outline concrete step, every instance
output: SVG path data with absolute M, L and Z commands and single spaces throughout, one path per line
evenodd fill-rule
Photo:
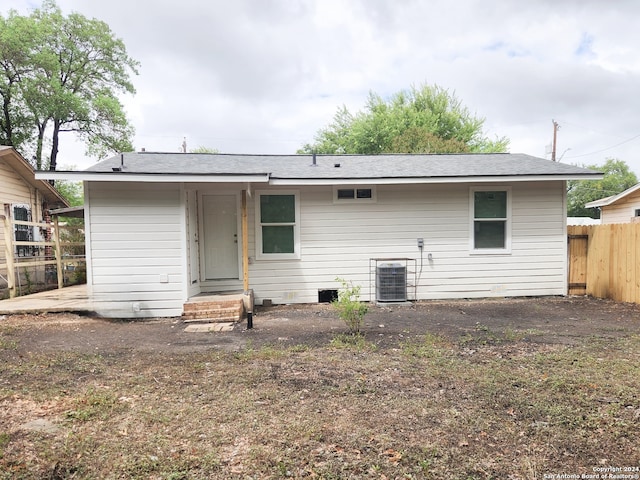
M 219 332 L 223 332 L 232 331 L 234 327 L 234 323 L 228 323 L 207 323 L 191 324 L 186 327 L 184 331 L 188 333 L 200 333 Z

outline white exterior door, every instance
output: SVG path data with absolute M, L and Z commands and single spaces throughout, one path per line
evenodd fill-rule
M 237 195 L 202 195 L 203 240 L 201 238 L 203 268 L 204 280 L 239 279 L 238 256 L 238 234 Z

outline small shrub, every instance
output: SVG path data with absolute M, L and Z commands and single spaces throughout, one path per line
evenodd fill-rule
M 339 316 L 345 323 L 350 334 L 360 334 L 363 325 L 364 317 L 368 310 L 368 306 L 360 301 L 360 286 L 353 285 L 353 283 L 340 278 L 335 279 L 342 284 L 342 288 L 338 292 L 338 299 L 332 302 L 333 307 L 337 310 Z

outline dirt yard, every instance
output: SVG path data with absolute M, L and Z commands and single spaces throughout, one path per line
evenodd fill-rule
M 366 317 L 363 337 L 350 338 L 330 305 L 278 306 L 257 310 L 252 331 L 243 322 L 227 333 L 187 333 L 182 320 L 112 321 L 70 314 L 4 316 L 0 325 L 0 479 L 138 478 L 142 479 L 267 478 L 462 478 L 541 479 L 545 478 L 640 478 L 640 306 L 593 299 L 555 298 L 429 302 L 408 306 L 372 307 Z M 609 472 L 629 477 L 609 477 Z
M 443 336 L 454 342 L 462 342 L 471 335 L 475 340 L 491 344 L 514 335 L 520 340 L 542 344 L 575 344 L 592 337 L 607 339 L 640 333 L 640 306 L 582 297 L 549 297 L 529 299 L 502 299 L 422 302 L 408 306 L 372 306 L 367 314 L 363 331 L 366 339 L 383 348 L 391 348 L 413 337 L 429 334 Z M 205 351 L 212 348 L 234 351 L 250 345 L 257 347 L 268 345 L 325 345 L 337 334 L 346 331 L 330 304 L 277 306 L 266 308 L 258 307 L 253 318 L 253 330 L 247 330 L 246 322 L 237 324 L 232 332 L 210 333 L 185 333 L 185 325 L 179 318 L 138 321 L 116 321 L 69 314 L 27 315 L 6 316 L 0 325 L 19 327 L 24 334 L 20 340 L 21 348 L 35 351 L 68 350 L 87 352 L 111 352 L 123 349 L 147 351 L 182 352 Z

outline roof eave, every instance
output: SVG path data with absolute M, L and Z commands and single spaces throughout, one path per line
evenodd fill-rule
M 84 206 L 79 206 L 75 207 L 70 207 L 66 208 L 52 209 L 49 213 L 53 216 L 59 216 L 77 218 L 84 218 Z
M 564 174 L 510 175 L 462 176 L 412 177 L 373 177 L 311 178 L 307 177 L 297 178 L 280 178 L 271 176 L 267 173 L 230 174 L 171 174 L 149 173 L 132 173 L 124 171 L 104 172 L 82 171 L 40 171 L 36 173 L 36 179 L 47 180 L 91 181 L 114 182 L 140 182 L 159 183 L 174 182 L 197 183 L 236 183 L 240 182 L 267 183 L 274 185 L 313 185 L 396 184 L 423 184 L 507 182 L 587 180 L 598 180 L 604 178 L 602 173 Z
M 595 201 L 589 202 L 585 204 L 585 208 L 593 208 L 605 206 L 610 204 L 608 201 L 604 200 L 597 200 Z
M 465 183 L 511 182 L 587 180 L 599 180 L 603 178 L 603 174 L 595 173 L 594 174 L 538 175 L 516 175 L 466 176 L 420 177 L 399 177 L 357 178 L 350 177 L 340 178 L 324 178 L 320 179 L 302 178 L 271 178 L 270 185 L 360 185 L 373 184 L 377 185 L 392 184 L 442 184 Z
M 200 183 L 235 183 L 240 182 L 267 183 L 270 175 L 262 173 L 242 174 L 170 174 L 148 173 L 131 173 L 123 171 L 105 172 L 79 171 L 68 171 L 64 172 L 58 171 L 40 171 L 36 173 L 36 178 L 46 180 L 92 181 L 111 182 L 138 182 L 161 183 L 173 182 Z

